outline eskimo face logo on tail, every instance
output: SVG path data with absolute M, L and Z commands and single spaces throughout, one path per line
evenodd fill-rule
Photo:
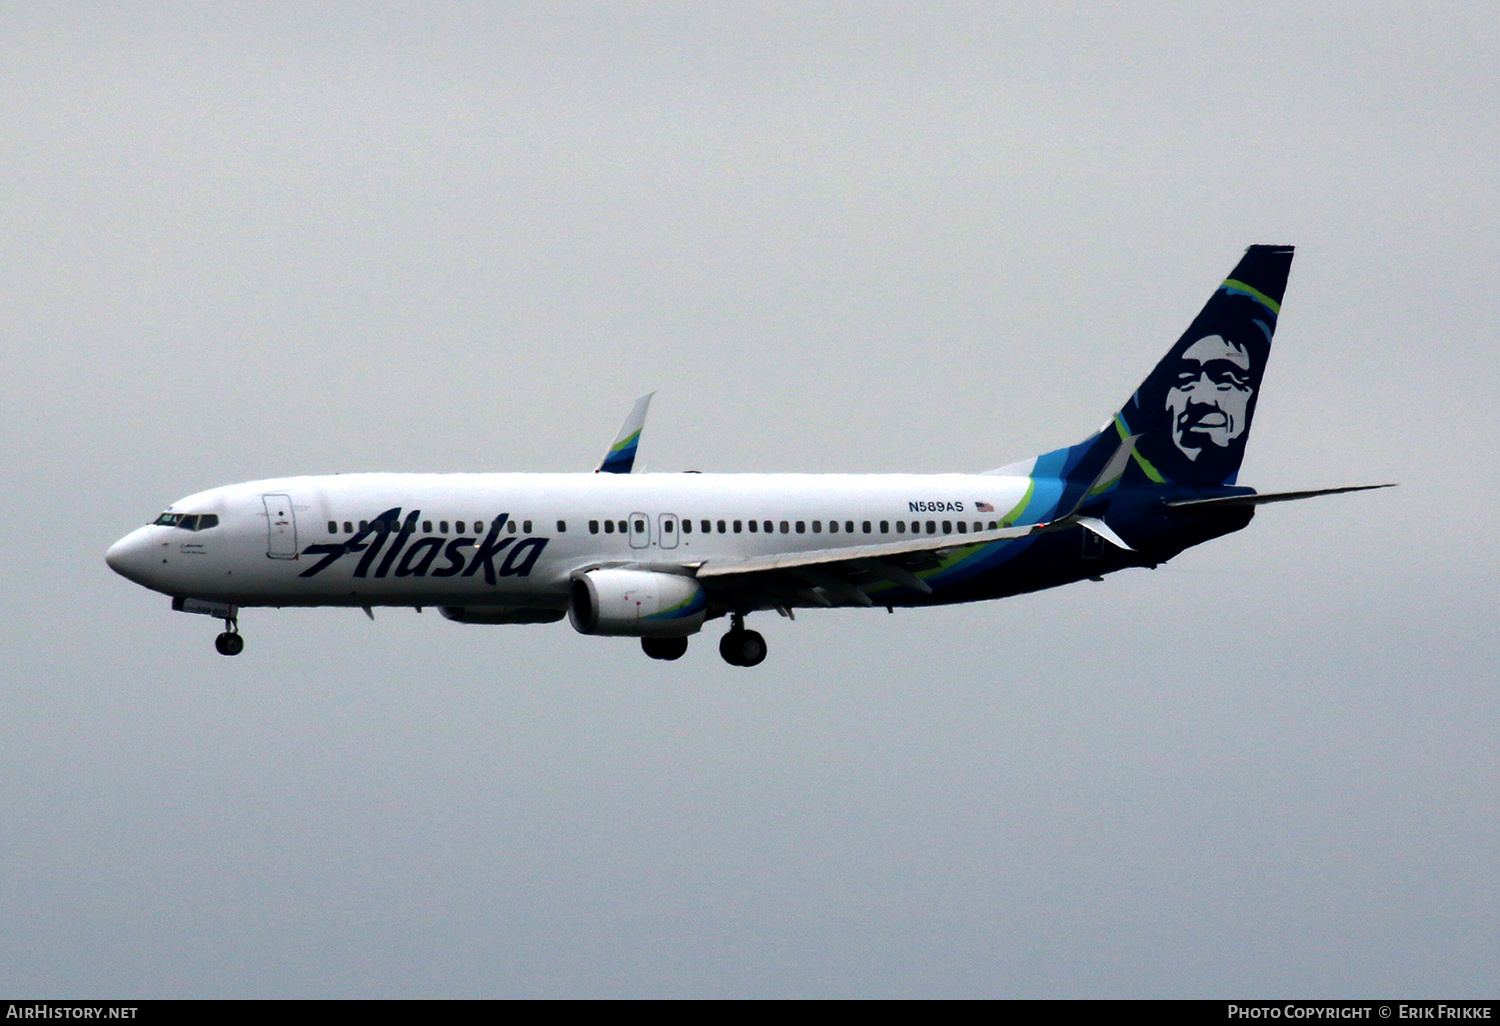
M 1196 461 L 1206 448 L 1227 449 L 1244 434 L 1248 425 L 1250 404 L 1254 394 L 1251 378 L 1251 359 L 1246 347 L 1216 334 L 1201 337 L 1183 351 L 1167 394 L 1165 403 L 1174 444 L 1190 461 Z
M 1149 481 L 1201 485 L 1233 484 L 1250 434 L 1262 376 L 1268 361 L 1275 322 L 1274 302 L 1267 297 L 1249 294 L 1249 288 L 1232 280 L 1218 291 L 1188 329 L 1137 390 L 1115 425 L 1120 438 L 1132 433 L 1140 435 L 1134 458 Z
M 486 584 L 495 585 L 499 577 L 528 577 L 548 542 L 548 538 L 501 536 L 509 519 L 506 513 L 493 519 L 484 538 L 430 535 L 413 540 L 421 510 L 412 510 L 402 521 L 400 507 L 385 511 L 345 542 L 308 545 L 301 552 L 323 557 L 298 576 L 307 578 L 316 576 L 348 554 L 363 553 L 351 576 L 385 578 L 394 570 L 394 576 L 473 577 L 482 570 Z M 440 553 L 445 561 L 436 568 L 432 566 Z M 494 561 L 504 555 L 497 569 Z M 376 562 L 384 548 L 384 558 Z

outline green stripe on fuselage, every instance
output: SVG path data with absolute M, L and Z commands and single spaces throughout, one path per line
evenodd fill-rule
M 1015 525 L 1024 513 L 1033 496 L 1035 489 L 1035 480 L 1029 478 L 1027 489 L 1017 504 L 1003 516 L 999 523 L 1000 527 L 1007 528 Z

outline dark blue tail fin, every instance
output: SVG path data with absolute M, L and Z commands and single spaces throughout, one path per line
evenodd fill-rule
M 1119 435 L 1142 434 L 1127 480 L 1136 477 L 1160 483 L 1200 485 L 1233 485 L 1241 464 L 1293 256 L 1292 246 L 1251 245 L 1243 258 L 1186 331 L 1114 419 Z
M 1210 486 L 1236 483 L 1293 256 L 1291 246 L 1256 245 L 1251 247 L 1181 337 L 1106 427 L 1085 442 L 1036 457 L 1029 476 L 1060 479 L 1064 490 L 1091 481 L 1125 437 L 1140 435 L 1122 482 Z

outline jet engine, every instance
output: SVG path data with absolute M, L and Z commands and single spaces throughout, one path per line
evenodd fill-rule
M 692 577 L 640 570 L 600 569 L 574 576 L 570 586 L 569 619 L 579 633 L 594 635 L 648 637 L 684 637 L 700 631 L 707 612 L 707 596 L 700 584 Z
M 544 608 L 473 606 L 440 606 L 440 614 L 448 620 L 460 623 L 497 625 L 502 624 L 530 624 L 551 623 L 563 618 L 564 614 L 561 610 Z

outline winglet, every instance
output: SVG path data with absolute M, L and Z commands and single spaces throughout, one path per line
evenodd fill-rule
M 628 474 L 632 471 L 639 441 L 649 406 L 655 392 L 651 392 L 640 397 L 627 417 L 616 439 L 607 452 L 596 472 Z
M 1109 459 L 1090 485 L 1080 496 L 1074 506 L 1065 517 L 1058 519 L 1067 519 L 1078 513 L 1081 508 L 1092 498 L 1106 491 L 1120 479 L 1129 462 L 1140 435 L 1132 434 L 1123 438 Z
M 1089 500 L 1106 491 L 1118 481 L 1128 465 L 1140 434 L 1126 435 L 1087 489 L 1082 492 L 1072 509 L 1068 513 L 1049 522 L 1038 523 L 1030 527 L 1031 533 L 1038 533 L 1062 530 L 1076 526 L 1080 526 L 1112 544 L 1127 551 L 1135 551 L 1099 518 L 1081 516 L 1080 511 Z

